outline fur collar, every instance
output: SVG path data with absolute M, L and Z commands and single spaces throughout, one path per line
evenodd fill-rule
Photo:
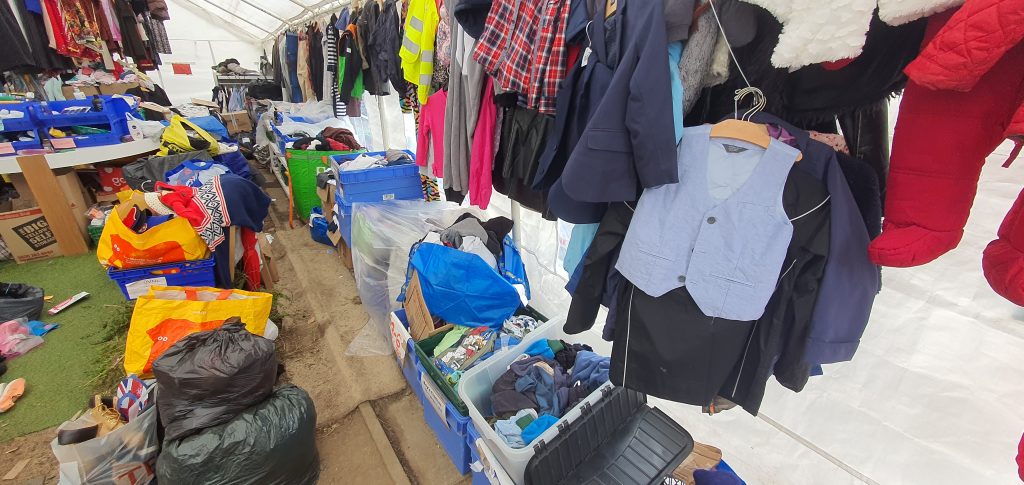
M 793 70 L 812 64 L 856 57 L 861 53 L 873 13 L 877 5 L 882 20 L 891 25 L 900 25 L 963 4 L 963 0 L 742 0 L 763 8 L 777 18 L 784 26 L 771 60 L 775 67 Z

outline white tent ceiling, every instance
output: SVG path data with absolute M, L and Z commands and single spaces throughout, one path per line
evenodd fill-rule
M 257 43 L 262 43 L 270 39 L 290 25 L 294 25 L 327 12 L 349 2 L 345 0 L 182 0 L 181 5 L 197 13 L 203 13 L 224 22 L 227 27 L 250 38 Z

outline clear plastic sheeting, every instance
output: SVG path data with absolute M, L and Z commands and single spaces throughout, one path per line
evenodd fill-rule
M 353 204 L 352 227 L 352 250 L 353 268 L 361 301 L 370 319 L 346 351 L 351 355 L 378 355 L 392 352 L 389 341 L 389 313 L 401 307 L 397 300 L 405 281 L 411 246 L 420 240 L 431 230 L 442 230 L 453 224 L 460 215 L 470 212 L 480 216 L 479 211 L 444 202 L 404 201 L 393 201 L 385 203 L 357 203 Z
M 329 101 L 301 103 L 293 103 L 273 101 L 274 109 L 282 115 L 282 122 L 275 127 L 283 133 L 289 133 L 295 130 L 303 131 L 313 136 L 319 134 L 324 128 L 331 127 L 348 129 L 353 132 L 359 142 L 366 147 L 376 147 L 374 140 L 380 140 L 380 134 L 373 134 L 367 117 L 355 118 L 347 117 L 335 118 Z M 271 143 L 268 133 L 273 118 L 274 110 L 261 113 L 257 124 L 259 128 L 255 130 L 255 142 L 257 146 L 265 146 Z
M 530 305 L 549 318 L 566 314 L 572 298 L 565 289 L 569 277 L 562 268 L 562 260 L 564 256 L 566 243 L 573 224 L 544 220 L 539 213 L 526 209 L 519 211 L 514 234 L 518 234 L 517 243 L 526 268 L 533 298 Z M 503 216 L 516 220 L 512 215 L 512 201 L 498 192 L 493 192 L 487 212 L 488 217 Z
M 1020 405 L 1024 400 L 1024 324 L 1024 311 L 991 291 L 981 271 L 981 255 L 1022 187 L 1024 164 L 1000 168 L 1012 145 L 1004 144 L 989 159 L 966 233 L 959 247 L 927 266 L 905 269 L 883 268 L 883 285 L 857 355 L 851 362 L 825 366 L 824 375 L 812 378 L 802 393 L 793 393 L 771 380 L 757 418 L 738 408 L 712 416 L 702 415 L 700 408 L 652 398 L 651 402 L 682 424 L 698 441 L 720 447 L 730 465 L 750 484 L 879 484 L 902 483 L 956 484 L 1019 484 L 1014 458 L 1024 426 Z M 564 315 L 571 299 L 562 288 L 566 281 L 560 260 L 571 225 L 542 220 L 537 213 L 524 209 L 518 226 L 523 236 L 520 245 L 534 292 L 532 305 L 548 315 Z M 507 199 L 495 193 L 489 213 L 508 216 L 511 211 Z M 604 319 L 603 311 L 592 331 L 600 335 Z

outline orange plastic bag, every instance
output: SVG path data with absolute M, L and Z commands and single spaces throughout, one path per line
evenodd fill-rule
M 231 290 L 207 287 L 165 287 L 155 286 L 150 288 L 150 292 L 137 300 L 128 332 L 124 358 L 125 373 L 148 377 L 152 375 L 152 363 L 182 338 L 193 333 L 219 328 L 227 318 L 239 317 L 248 331 L 256 335 L 263 335 L 272 305 L 272 295 L 268 293 Z
M 150 228 L 141 234 L 134 232 L 123 223 L 122 219 L 135 204 L 122 203 L 115 208 L 107 219 L 97 245 L 97 258 L 101 264 L 119 269 L 126 269 L 185 261 L 204 259 L 209 256 L 209 250 L 205 242 L 185 218 L 176 217 Z

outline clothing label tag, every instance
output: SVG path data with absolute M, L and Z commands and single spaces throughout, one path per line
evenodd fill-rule
M 15 152 L 14 148 L 12 143 L 0 143 L 0 155 L 14 154 Z
M 51 139 L 52 146 L 56 149 L 73 149 L 76 147 L 75 140 L 69 137 L 70 138 L 55 138 Z
M 407 342 L 411 337 L 408 330 L 401 322 L 393 312 L 390 319 L 390 329 L 392 345 L 395 352 L 396 356 L 401 364 L 404 364 L 407 351 Z
M 387 201 L 394 200 L 395 198 L 395 194 L 393 193 L 386 193 L 388 194 L 383 194 L 382 199 L 383 201 Z
M 592 49 L 588 46 L 583 53 L 582 56 L 581 66 L 587 66 L 589 62 L 589 59 L 592 53 Z
M 748 149 L 744 147 L 727 144 L 722 145 L 728 153 L 732 154 L 741 153 L 747 151 Z
M 429 374 L 425 372 L 419 376 L 424 395 L 435 411 L 446 428 L 448 428 L 446 417 L 446 399 L 437 388 L 435 384 L 430 377 Z
M 149 278 L 132 282 L 125 285 L 126 290 L 130 299 L 135 299 L 148 293 L 150 286 L 167 286 L 167 281 L 165 277 L 156 277 L 154 278 Z

